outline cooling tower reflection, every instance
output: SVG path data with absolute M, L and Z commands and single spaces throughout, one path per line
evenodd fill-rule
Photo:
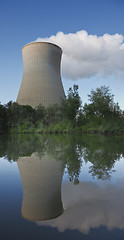
M 23 186 L 23 197 L 21 213 L 24 218 L 33 221 L 46 220 L 51 219 L 57 217 L 63 213 L 63 207 L 61 197 L 61 183 L 64 169 L 64 165 L 61 161 L 57 161 L 53 158 L 46 154 L 45 153 L 43 157 L 38 156 L 38 153 L 34 153 L 30 156 L 20 157 L 17 163 L 21 177 L 22 182 Z

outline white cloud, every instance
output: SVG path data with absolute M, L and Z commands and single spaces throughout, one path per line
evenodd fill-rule
M 74 186 L 73 183 L 64 183 L 62 189 L 62 195 L 63 203 L 65 210 L 63 214 L 57 218 L 50 220 L 38 222 L 36 223 L 40 226 L 47 226 L 56 227 L 61 233 L 68 229 L 73 230 L 77 230 L 85 234 L 89 233 L 91 228 L 97 228 L 101 226 L 106 226 L 109 231 L 115 228 L 124 229 L 124 205 L 123 201 L 124 197 L 124 192 L 123 183 L 116 186 L 112 185 L 102 185 L 100 186 L 94 183 L 83 182 L 78 185 Z
M 76 80 L 80 78 L 89 78 L 93 76 L 107 77 L 112 75 L 117 76 L 121 75 L 122 77 L 124 74 L 124 36 L 118 33 L 113 35 L 105 34 L 102 36 L 93 35 L 89 35 L 86 31 L 82 30 L 75 33 L 64 34 L 63 32 L 58 32 L 55 36 L 53 35 L 48 38 L 39 38 L 35 41 L 43 41 L 50 42 L 56 44 L 61 47 L 63 51 L 62 64 L 62 73 L 63 77 L 71 79 Z

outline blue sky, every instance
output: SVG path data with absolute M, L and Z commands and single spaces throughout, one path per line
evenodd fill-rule
M 21 50 L 24 45 L 30 42 L 34 41 L 38 38 L 50 38 L 51 35 L 55 35 L 59 32 L 63 32 L 63 36 L 68 36 L 69 33 L 73 33 L 75 37 L 76 32 L 86 31 L 89 37 L 95 35 L 97 39 L 105 34 L 112 36 L 116 35 L 124 37 L 124 0 L 65 0 L 61 1 L 51 0 L 37 0 L 33 1 L 23 0 L 20 1 L 16 0 L 0 0 L 0 75 L 0 102 L 3 104 L 11 100 L 15 101 L 18 93 L 22 78 L 23 71 L 23 67 Z M 99 77 L 94 74 L 92 76 L 92 70 L 90 77 L 88 75 L 84 76 L 83 73 L 75 78 L 70 74 L 69 76 L 64 66 L 65 75 L 62 71 L 62 79 L 65 91 L 67 94 L 67 89 L 75 84 L 74 83 L 79 85 L 79 91 L 83 103 L 87 101 L 87 95 L 91 89 L 103 85 L 110 86 L 111 91 L 115 94 L 115 102 L 118 101 L 122 109 L 124 109 L 123 95 L 124 83 L 124 62 L 122 61 L 124 58 L 122 54 L 124 51 L 117 53 L 117 62 L 114 58 L 113 64 L 113 68 L 116 68 L 115 74 L 108 74 L 109 67 L 109 62 L 106 62 L 105 74 L 99 73 Z M 105 46 L 110 55 L 109 44 Z M 123 40 L 122 40 L 118 48 L 123 44 Z M 92 65 L 94 66 L 99 72 L 98 66 Z M 118 75 L 118 68 L 120 70 L 121 67 L 121 71 Z M 66 49 L 66 40 L 64 46 Z M 102 68 L 102 73 L 105 71 Z M 111 63 L 111 70 L 112 68 L 112 61 Z M 87 54 L 86 50 L 84 54 Z

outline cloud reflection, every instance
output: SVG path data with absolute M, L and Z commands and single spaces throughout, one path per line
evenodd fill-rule
M 68 229 L 73 230 L 78 230 L 83 233 L 88 234 L 91 228 L 97 228 L 101 226 L 101 225 L 105 226 L 110 230 L 115 228 L 124 229 L 124 201 L 123 203 L 124 195 L 124 189 L 122 185 L 118 186 L 108 185 L 102 183 L 101 186 L 94 183 L 86 182 L 82 182 L 78 185 L 75 186 L 71 183 L 63 183 L 62 192 L 62 197 L 65 210 L 61 216 L 56 219 L 41 222 L 37 222 L 38 225 L 42 225 L 54 227 L 57 227 L 60 232 L 62 232 Z

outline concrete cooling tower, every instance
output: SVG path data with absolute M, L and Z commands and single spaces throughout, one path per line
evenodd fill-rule
M 64 170 L 64 167 L 62 162 L 61 161 L 57 161 L 46 154 L 41 158 L 39 157 L 37 153 L 33 153 L 31 156 L 21 157 L 18 159 L 17 163 L 21 177 L 22 182 L 23 186 L 23 197 L 22 208 L 21 212 L 23 217 L 31 221 L 38 221 L 51 219 L 57 217 L 63 213 L 63 207 L 61 197 L 61 183 Z
M 34 108 L 40 104 L 41 104 L 46 107 L 50 105 L 56 104 L 61 104 L 61 99 L 65 99 L 65 95 L 61 79 L 60 71 L 60 67 L 62 51 L 61 48 L 54 44 L 45 42 L 34 42 L 26 45 L 22 48 L 23 62 L 23 68 L 24 68 L 22 81 L 16 102 L 21 105 L 29 105 L 33 107 Z

